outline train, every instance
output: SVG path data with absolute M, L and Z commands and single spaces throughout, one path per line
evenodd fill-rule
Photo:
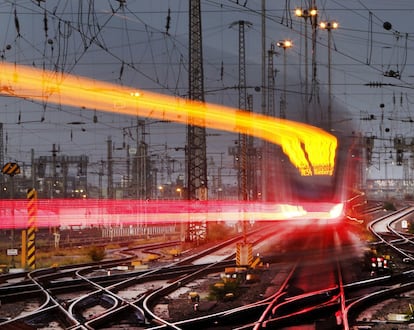
M 334 171 L 330 174 L 313 175 L 303 176 L 292 164 L 280 147 L 273 147 L 273 153 L 267 157 L 268 161 L 265 165 L 266 171 L 264 179 L 267 183 L 265 192 L 266 200 L 278 203 L 301 206 L 304 210 L 308 217 L 324 217 L 328 219 L 352 219 L 360 221 L 364 207 L 367 202 L 365 194 L 361 188 L 363 179 L 364 153 L 361 135 L 354 128 L 351 121 L 338 118 L 338 122 L 330 124 L 325 121 L 317 120 L 309 124 L 322 129 L 335 136 L 338 142 L 335 157 Z M 346 116 L 346 111 L 339 108 L 336 112 L 341 113 L 341 117 Z

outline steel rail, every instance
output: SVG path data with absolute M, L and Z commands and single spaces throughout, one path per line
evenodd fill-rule
M 75 306 L 85 299 L 89 296 L 95 294 L 99 291 L 104 291 L 109 294 L 117 297 L 124 302 L 119 306 L 114 306 L 114 308 L 105 313 L 100 315 L 98 319 L 89 320 L 84 324 L 88 327 L 91 327 L 94 323 L 98 322 L 102 322 L 106 317 L 107 313 L 111 315 L 115 313 L 122 313 L 123 310 L 127 308 L 132 308 L 136 310 L 139 314 L 145 315 L 144 311 L 136 305 L 137 301 L 132 303 L 116 295 L 111 291 L 128 284 L 133 282 L 135 280 L 128 280 L 128 279 L 120 284 L 112 286 L 107 288 L 99 287 L 97 291 L 93 292 L 83 296 L 79 298 L 71 304 L 69 310 L 73 313 Z M 154 275 L 159 273 L 165 271 L 165 269 L 173 267 L 175 265 L 185 265 L 191 262 L 217 250 L 222 248 L 223 246 L 227 246 L 234 243 L 234 242 L 239 240 L 243 237 L 241 235 L 231 239 L 217 245 L 209 249 L 206 249 L 199 253 L 192 256 L 188 257 L 183 260 L 173 263 L 166 267 L 159 269 L 155 269 L 152 271 L 146 272 L 145 277 L 153 276 L 151 277 L 154 278 Z M 218 265 L 222 265 L 221 263 L 217 263 L 214 265 L 209 265 L 200 268 L 210 268 L 211 266 L 213 270 Z M 190 272 L 196 275 L 199 270 Z M 250 234 L 259 232 L 258 229 Z M 201 267 L 196 266 L 195 268 L 199 268 Z M 77 275 L 82 276 L 81 273 Z
M 57 282 L 51 282 L 61 277 L 73 276 L 74 272 L 81 273 L 105 266 L 111 266 L 116 265 L 126 259 L 122 258 L 101 263 L 95 263 L 72 266 L 68 266 L 49 269 L 36 270 L 35 276 L 37 280 L 36 290 L 39 292 L 47 292 L 48 294 L 45 299 L 46 302 L 37 310 L 24 316 L 14 318 L 5 322 L 9 324 L 14 321 L 21 320 L 27 320 L 31 317 L 34 318 L 40 315 L 46 316 L 50 310 L 58 309 L 63 311 L 64 315 L 69 314 L 68 319 L 75 320 L 73 325 L 65 324 L 67 328 L 72 328 L 81 327 L 83 330 L 83 325 L 73 317 L 73 307 L 68 311 L 59 304 L 51 295 L 50 283 L 54 283 L 54 290 L 61 285 Z M 177 262 L 171 264 L 169 268 L 178 267 L 194 267 L 198 268 L 198 266 L 179 266 L 182 265 L 187 265 L 199 258 L 223 247 L 242 239 L 243 235 L 240 235 L 210 249 L 206 249 L 199 254 L 185 258 Z M 116 290 L 124 285 L 135 281 L 127 279 L 120 283 L 112 285 L 108 288 L 98 285 L 100 287 L 97 291 L 104 289 L 110 296 L 118 296 L 109 290 Z M 140 309 L 137 305 L 142 299 L 142 297 L 134 302 L 121 303 L 118 307 L 113 307 L 110 314 L 115 314 L 117 310 L 121 311 L 125 308 L 131 305 L 134 310 Z M 151 275 L 151 271 L 145 271 L 142 277 L 147 277 Z M 263 228 L 251 232 L 255 234 L 263 232 Z M 145 247 L 148 249 L 157 247 L 153 245 Z M 224 263 L 217 263 L 218 267 L 223 267 Z M 46 305 L 51 301 L 54 304 L 50 307 Z M 127 252 L 132 252 L 137 248 L 132 248 Z M 126 258 L 130 261 L 133 257 L 130 256 Z M 165 270 L 155 270 L 153 271 L 165 272 Z M 213 270 L 215 266 L 207 266 Z M 79 284 L 79 278 L 69 282 L 78 281 Z M 95 278 L 90 281 L 95 283 Z M 105 318 L 103 313 L 100 317 Z M 93 319 L 89 321 L 93 324 Z M 73 303 L 71 301 L 70 307 Z M 45 285 L 47 282 L 47 288 Z M 171 242 L 166 244 L 171 244 Z M 234 258 L 234 253 L 232 257 Z
M 144 309 L 151 319 L 156 320 L 158 324 L 150 329 L 160 329 L 165 328 L 182 329 L 179 327 L 193 325 L 202 322 L 208 322 L 213 319 L 219 318 L 228 317 L 232 314 L 257 308 L 261 308 L 264 303 L 255 303 L 244 307 L 240 307 L 233 310 L 220 312 L 203 317 L 196 318 L 183 321 L 173 322 L 169 322 L 156 315 L 152 312 L 151 307 L 154 301 L 158 300 L 158 297 L 163 296 L 174 291 L 183 285 L 192 281 L 200 276 L 210 273 L 215 265 L 215 263 L 208 265 L 202 269 L 167 286 L 156 291 L 150 295 L 146 296 L 143 302 Z M 250 234 L 250 235 L 261 234 L 260 238 L 257 239 L 251 243 L 255 245 L 274 234 L 274 232 L 268 229 L 276 230 L 271 226 L 269 226 L 260 230 Z M 232 253 L 225 258 L 227 260 L 235 258 L 235 253 Z M 239 241 L 237 239 L 233 242 Z
M 388 298 L 396 293 L 412 290 L 414 286 L 412 279 L 414 271 L 410 270 L 402 273 L 398 276 L 384 276 L 380 278 L 357 282 L 345 286 L 345 288 L 350 288 L 354 286 L 358 286 L 370 284 L 377 282 L 382 283 L 386 281 L 390 281 L 397 282 L 390 288 L 384 288 L 358 298 L 352 302 L 343 309 L 343 315 L 344 329 L 348 330 L 350 322 L 350 315 L 355 314 L 355 310 L 361 309 L 365 306 Z M 410 214 L 414 213 L 414 207 L 406 207 L 402 209 L 374 220 L 369 223 L 367 227 L 378 240 L 380 244 L 385 244 L 398 253 L 407 257 L 412 258 L 412 255 L 407 254 L 405 251 L 395 245 L 401 242 L 414 244 L 412 240 L 407 238 L 391 226 L 396 222 L 399 221 Z M 384 238 L 384 234 L 375 230 L 375 226 L 382 222 L 385 222 L 385 227 L 389 232 L 398 237 L 401 239 L 389 241 Z
M 56 310 L 64 316 L 65 320 L 69 322 L 69 324 L 65 324 L 66 327 L 77 327 L 81 324 L 57 302 L 52 296 L 47 289 L 45 289 L 41 283 L 36 278 L 36 273 L 44 273 L 46 270 L 35 270 L 27 274 L 29 278 L 39 289 L 42 293 L 44 295 L 45 299 L 43 303 L 39 308 L 32 312 L 20 316 L 6 322 L 0 323 L 0 327 L 4 327 L 12 324 L 18 321 L 33 319 L 41 316 L 42 315 L 46 315 L 50 316 L 52 311 Z M 52 314 L 56 315 L 55 313 Z

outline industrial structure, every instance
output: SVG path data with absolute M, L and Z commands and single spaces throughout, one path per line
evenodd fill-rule
M 187 147 L 186 154 L 188 167 L 187 186 L 188 200 L 206 200 L 208 197 L 207 172 L 206 139 L 206 130 L 202 122 L 198 122 L 190 117 L 187 129 Z M 201 0 L 190 0 L 189 17 L 189 25 L 190 29 L 189 34 L 189 99 L 204 103 L 204 79 L 202 49 Z M 207 224 L 196 222 L 189 218 L 188 227 L 185 240 L 194 241 L 207 235 Z

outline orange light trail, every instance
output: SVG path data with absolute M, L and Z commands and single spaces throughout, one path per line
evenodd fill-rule
M 218 105 L 196 102 L 181 98 L 153 93 L 146 91 L 138 92 L 134 89 L 72 75 L 37 69 L 3 62 L 0 66 L 0 93 L 4 95 L 96 110 L 120 113 L 127 115 L 171 121 L 184 124 L 188 124 L 232 132 L 248 134 L 281 146 L 283 151 L 303 176 L 318 175 L 332 175 L 334 170 L 337 141 L 336 137 L 319 128 L 297 122 L 271 117 Z

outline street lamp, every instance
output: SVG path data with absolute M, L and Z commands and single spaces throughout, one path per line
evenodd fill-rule
M 335 21 L 331 21 L 327 22 L 322 22 L 320 23 L 320 27 L 321 29 L 325 29 L 329 31 L 333 29 L 337 29 L 339 26 L 339 24 Z
M 176 191 L 179 195 L 180 199 L 182 199 L 182 189 L 178 187 L 177 189 L 176 187 Z
M 160 185 L 157 187 L 158 191 L 158 199 L 163 199 L 164 196 L 163 195 L 164 187 L 161 185 Z
M 317 10 L 316 8 L 304 9 L 300 8 L 296 8 L 295 10 L 295 14 L 296 16 L 305 18 L 305 19 L 316 16 L 317 14 Z
M 324 30 L 327 30 L 328 34 L 328 121 L 329 129 L 332 129 L 331 125 L 332 121 L 331 114 L 332 111 L 331 106 L 331 31 L 338 28 L 338 23 L 334 21 L 329 21 L 327 22 L 321 22 L 320 24 L 320 28 Z
M 295 11 L 295 15 L 298 17 L 302 17 L 305 21 L 305 99 L 307 103 L 308 101 L 308 70 L 309 72 L 308 65 L 308 30 L 307 32 L 308 26 L 308 18 L 312 19 L 312 17 L 316 17 L 317 13 L 318 13 L 316 8 L 304 9 L 300 8 L 296 8 Z M 305 110 L 305 117 L 307 123 L 308 121 L 308 112 L 306 108 Z
M 283 62 L 283 86 L 284 86 L 282 95 L 280 113 L 280 117 L 282 118 L 286 118 L 286 66 L 287 68 L 286 61 L 286 49 L 291 48 L 293 45 L 291 40 L 285 40 L 277 42 L 277 46 L 281 48 L 283 48 L 283 55 L 284 53 Z

